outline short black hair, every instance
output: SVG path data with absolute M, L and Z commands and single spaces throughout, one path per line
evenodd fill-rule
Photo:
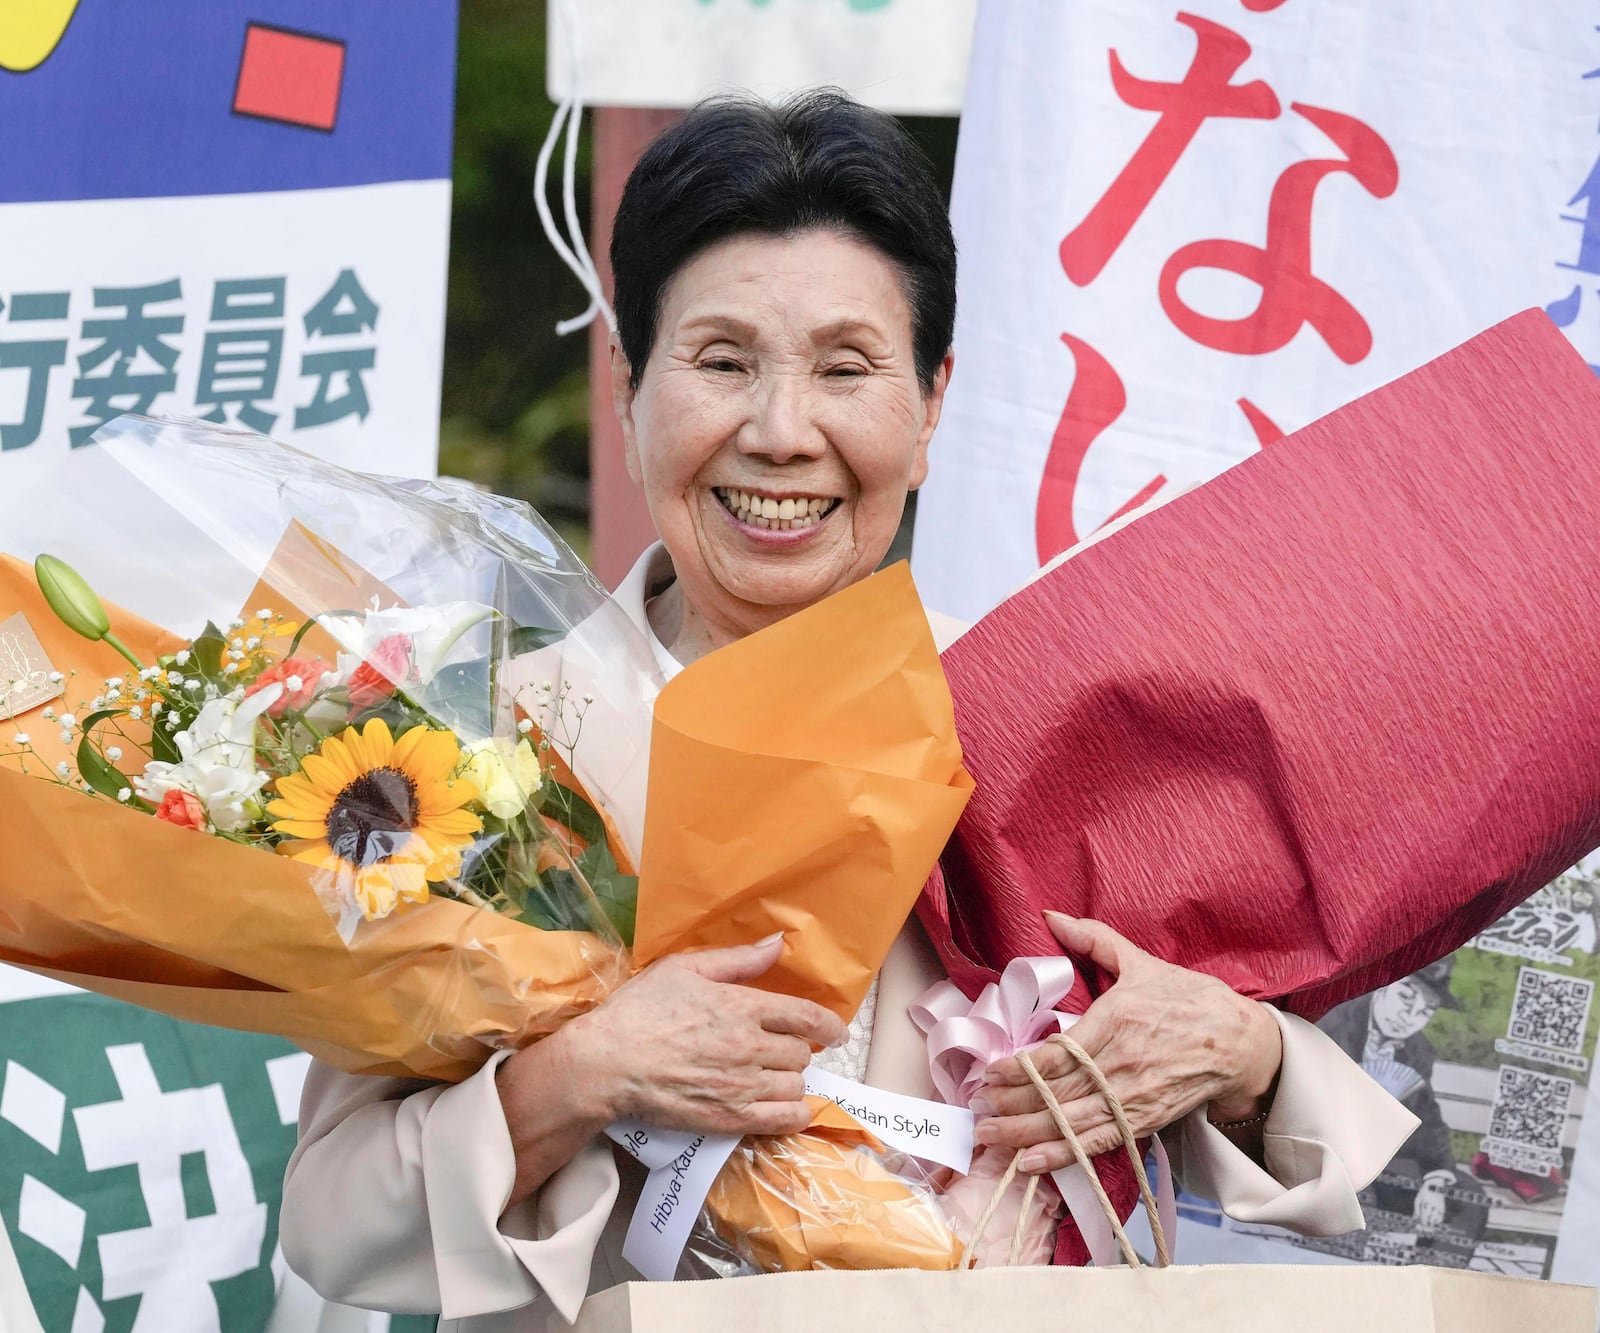
M 925 153 L 893 117 L 862 105 L 837 89 L 818 89 L 775 105 L 744 95 L 722 96 L 700 103 L 649 146 L 628 178 L 615 219 L 610 249 L 619 340 L 636 389 L 654 344 L 663 294 L 680 268 L 709 246 L 738 234 L 788 235 L 812 228 L 834 229 L 855 235 L 878 249 L 898 267 L 911 311 L 915 369 L 924 394 L 931 390 L 937 368 L 952 343 L 956 298 L 956 249 L 944 201 Z

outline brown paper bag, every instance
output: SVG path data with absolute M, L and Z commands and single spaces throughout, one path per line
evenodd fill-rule
M 1239 1265 L 1156 1268 L 995 1268 L 963 1272 L 894 1271 L 785 1273 L 718 1281 L 624 1284 L 589 1299 L 580 1311 L 574 1333 L 668 1333 L 704 1329 L 759 1329 L 766 1333 L 883 1333 L 887 1330 L 916 1330 L 920 1333 L 1033 1333 L 1069 1329 L 1129 1333 L 1432 1333 L 1595 1333 L 1597 1304 L 1594 1289 L 1426 1267 L 1376 1268 Z

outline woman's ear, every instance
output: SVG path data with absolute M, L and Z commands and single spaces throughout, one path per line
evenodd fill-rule
M 928 471 L 928 449 L 931 436 L 939 424 L 944 400 L 953 371 L 954 361 L 953 348 L 946 353 L 936 371 L 931 389 L 923 400 L 924 420 L 916 442 L 911 472 L 909 489 L 916 490 L 925 482 Z
M 619 339 L 614 334 L 610 341 L 610 353 L 611 387 L 614 411 L 621 428 L 624 444 L 625 465 L 632 480 L 637 484 L 642 484 L 642 474 L 639 461 L 633 411 L 636 394 L 631 382 L 631 367 L 621 348 Z

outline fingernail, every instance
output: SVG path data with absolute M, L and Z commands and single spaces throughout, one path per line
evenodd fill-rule
M 992 1121 L 981 1121 L 974 1129 L 974 1142 L 981 1144 L 992 1144 L 998 1139 L 998 1128 Z
M 1046 910 L 1041 913 L 1047 921 L 1056 921 L 1063 922 L 1070 925 L 1075 924 L 1077 919 L 1062 912 L 1051 910 Z
M 1024 1172 L 1035 1173 L 1042 1171 L 1047 1164 L 1044 1155 L 1036 1151 L 1027 1151 L 1022 1154 L 1018 1164 L 1019 1170 Z
M 968 1107 L 976 1116 L 988 1116 L 994 1114 L 992 1106 L 987 1100 L 980 1096 L 974 1096 L 969 1100 Z
M 754 947 L 759 948 L 765 948 L 770 946 L 775 943 L 780 942 L 785 938 L 785 932 L 779 930 L 756 942 Z

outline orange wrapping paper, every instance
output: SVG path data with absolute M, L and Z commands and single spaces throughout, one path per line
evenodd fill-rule
M 796 1135 L 750 1139 L 736 1150 L 713 1184 L 707 1203 L 718 1236 L 745 1259 L 766 1272 L 847 1269 L 916 1268 L 941 1272 L 958 1266 L 964 1246 L 944 1222 L 930 1192 L 920 1191 L 884 1167 L 882 1144 L 849 1114 L 823 1098 L 807 1097 L 812 1113 L 810 1127 Z
M 533 1041 L 594 1004 L 626 977 L 627 960 L 587 933 L 547 932 L 438 896 L 341 940 L 304 867 L 249 847 L 191 832 L 0 764 L 0 960 L 187 1020 L 279 1034 L 346 1071 L 461 1080 L 495 1050 Z M 671 694 L 652 762 L 646 852 L 658 860 L 641 891 L 641 935 L 659 952 L 792 932 L 782 967 L 765 984 L 817 998 L 842 1014 L 853 1013 L 969 794 L 941 668 L 907 572 L 901 567 L 696 665 Z M 58 670 L 78 669 L 85 685 L 128 666 L 105 647 L 75 638 L 46 609 L 25 566 L 0 564 L 0 614 L 24 608 Z M 263 577 L 259 601 L 342 606 L 368 576 L 345 560 L 318 558 L 291 532 L 273 569 L 300 550 L 293 572 Z M 125 642 L 143 657 L 182 646 L 175 639 L 112 610 Z
M 664 687 L 655 708 L 634 955 L 642 965 L 671 952 L 750 943 L 782 930 L 787 944 L 779 963 L 755 985 L 815 1000 L 848 1021 L 855 1013 L 966 804 L 973 782 L 964 770 L 943 668 L 907 566 L 900 564 L 699 661 Z

